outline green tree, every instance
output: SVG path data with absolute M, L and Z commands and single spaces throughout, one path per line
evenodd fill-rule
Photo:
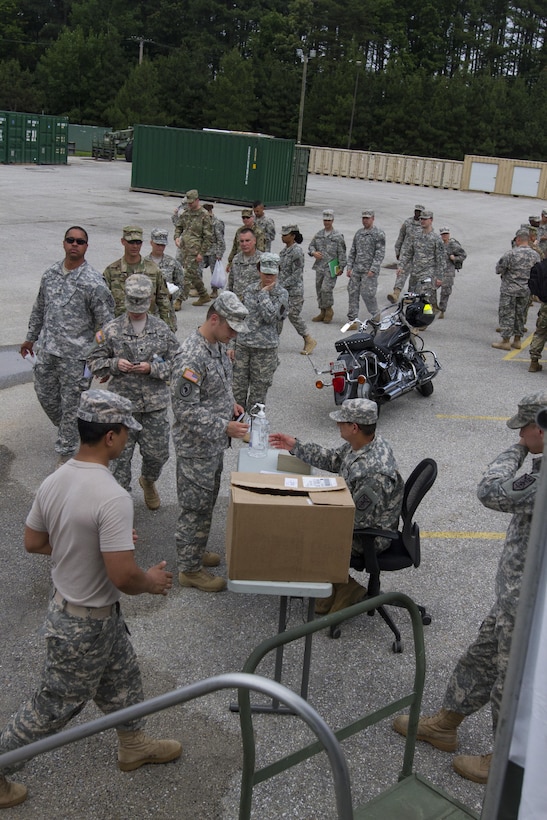
M 253 64 L 251 60 L 244 59 L 237 49 L 233 49 L 223 57 L 219 71 L 210 87 L 208 98 L 205 107 L 205 114 L 210 127 L 241 131 L 255 130 L 256 104 L 254 89 Z

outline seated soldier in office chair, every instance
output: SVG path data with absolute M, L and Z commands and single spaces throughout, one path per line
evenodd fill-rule
M 338 448 L 326 448 L 314 443 L 304 444 L 288 434 L 275 433 L 270 436 L 270 445 L 275 448 L 289 450 L 293 455 L 318 468 L 339 474 L 346 482 L 355 504 L 355 528 L 373 527 L 392 530 L 397 529 L 403 498 L 404 484 L 390 446 L 376 431 L 378 414 L 376 402 L 360 398 L 346 400 L 339 409 L 328 414 L 338 425 L 341 437 L 346 443 Z M 337 611 L 362 600 L 366 593 L 365 588 L 350 577 L 346 583 L 335 584 L 332 596 L 317 602 L 316 611 L 319 615 Z M 390 542 L 384 538 L 377 538 L 375 545 L 378 552 L 389 547 Z M 361 546 L 355 538 L 352 547 L 352 557 L 362 554 Z

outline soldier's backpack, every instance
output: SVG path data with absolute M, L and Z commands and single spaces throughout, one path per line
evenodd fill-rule
M 547 303 L 547 258 L 535 264 L 531 269 L 528 286 L 531 293 L 539 298 L 542 302 Z

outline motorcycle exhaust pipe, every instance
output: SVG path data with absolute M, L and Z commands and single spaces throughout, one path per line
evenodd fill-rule
M 393 385 L 388 385 L 378 391 L 378 395 L 385 401 L 390 401 L 409 391 L 412 388 L 407 385 L 406 387 L 402 387 L 395 384 Z

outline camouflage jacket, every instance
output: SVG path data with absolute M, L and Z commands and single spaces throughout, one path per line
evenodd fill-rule
M 189 208 L 183 211 L 176 223 L 174 235 L 175 239 L 181 237 L 180 246 L 183 255 L 189 254 L 195 258 L 198 254 L 205 255 L 209 250 L 213 241 L 213 234 L 212 221 L 208 212 L 201 206 L 198 210 L 193 210 Z
M 212 222 L 212 243 L 207 252 L 207 256 L 213 256 L 220 260 L 224 254 L 226 249 L 225 236 L 225 225 L 223 221 L 218 218 L 213 214 L 211 218 Z
M 306 462 L 320 469 L 339 474 L 346 482 L 355 504 L 355 528 L 374 527 L 392 530 L 397 529 L 404 492 L 404 482 L 398 471 L 396 462 L 390 444 L 376 433 L 374 440 L 355 452 L 348 442 L 338 448 L 328 449 L 316 444 L 303 444 L 298 441 L 291 452 Z M 376 549 L 380 550 L 388 547 L 390 543 L 387 539 L 376 539 Z
M 266 250 L 266 245 L 267 243 L 266 236 L 263 230 L 255 223 L 251 229 L 256 237 L 256 250 L 262 252 Z M 243 225 L 238 228 L 234 237 L 233 244 L 228 259 L 228 264 L 231 265 L 232 261 L 236 255 L 240 252 L 239 239 L 240 234 L 242 231 L 248 229 Z
M 259 274 L 257 266 L 262 254 L 260 251 L 256 251 L 253 255 L 247 256 L 240 252 L 234 257 L 228 276 L 227 283 L 227 289 L 234 292 L 241 300 L 245 289 L 259 279 Z
M 288 310 L 288 292 L 277 282 L 271 291 L 263 289 L 260 281 L 246 288 L 243 295 L 242 301 L 249 311 L 249 315 L 246 321 L 250 329 L 248 333 L 239 333 L 237 337 L 237 345 L 248 347 L 265 348 L 270 349 L 279 346 L 279 322 L 286 317 Z
M 167 327 L 164 322 L 156 317 L 148 315 L 143 331 L 138 336 L 127 313 L 113 320 L 95 335 L 95 344 L 88 357 L 88 364 L 93 374 L 98 377 L 111 376 L 108 389 L 131 400 L 134 410 L 138 412 L 149 412 L 165 408 L 169 405 L 169 390 L 168 383 L 172 362 L 180 344 L 176 337 Z M 126 359 L 132 363 L 149 362 L 151 367 L 150 374 L 126 373 L 119 371 L 118 364 L 120 358 Z
M 412 265 L 413 276 L 418 279 L 428 276 L 442 280 L 446 271 L 447 259 L 444 245 L 439 234 L 434 231 L 426 233 L 422 230 L 419 234 L 410 235 L 403 245 L 400 256 L 400 267 L 404 271 L 407 266 Z
M 460 269 L 467 256 L 466 252 L 461 245 L 456 239 L 451 237 L 446 245 L 443 243 L 447 259 L 447 272 L 454 273 L 456 269 Z M 450 259 L 451 254 L 455 257 L 454 261 Z
M 265 236 L 266 244 L 265 251 L 269 252 L 276 235 L 276 230 L 274 220 L 265 215 L 255 219 L 255 225 L 259 227 L 263 232 Z
M 479 499 L 485 507 L 512 515 L 507 531 L 504 546 L 500 557 L 496 579 L 496 607 L 515 616 L 518 603 L 521 582 L 527 551 L 536 494 L 539 484 L 539 474 L 542 457 L 533 458 L 532 471 L 516 478 L 516 474 L 522 465 L 528 452 L 524 446 L 515 444 L 498 456 L 489 466 L 479 484 L 477 492 Z
M 314 252 L 319 252 L 323 255 L 321 260 L 314 259 L 313 270 L 326 272 L 329 270 L 328 266 L 330 261 L 334 259 L 338 259 L 341 270 L 345 268 L 347 260 L 346 253 L 346 244 L 343 234 L 336 230 L 328 231 L 322 229 L 315 234 L 308 247 L 308 254 L 312 257 Z
M 211 344 L 196 330 L 184 341 L 174 359 L 171 376 L 172 407 L 175 419 L 172 432 L 177 454 L 183 457 L 208 458 L 221 452 L 230 444 L 226 429 L 233 416 L 235 403 L 232 388 L 232 364 L 226 353 L 226 346 L 220 343 Z
M 107 267 L 104 272 L 103 276 L 114 298 L 115 304 L 115 315 L 119 316 L 126 311 L 125 300 L 125 281 L 129 276 L 137 273 L 146 275 L 152 280 L 152 300 L 150 310 L 151 315 L 158 315 L 173 330 L 170 298 L 164 277 L 157 266 L 149 260 L 144 258 L 136 265 L 128 265 L 123 257 Z
M 355 234 L 348 258 L 347 265 L 349 270 L 354 270 L 358 273 L 366 273 L 371 270 L 375 275 L 379 274 L 381 264 L 385 255 L 385 246 L 386 242 L 385 233 L 375 226 L 369 229 L 361 228 Z
M 156 261 L 150 254 L 145 258 L 153 263 L 159 268 L 163 275 L 166 282 L 174 284 L 182 290 L 184 283 L 184 273 L 181 264 L 174 258 L 164 253 L 160 259 Z
M 496 274 L 501 276 L 500 294 L 519 294 L 523 295 L 528 293 L 528 283 L 532 266 L 540 261 L 540 255 L 530 247 L 526 246 L 517 246 L 503 255 L 496 265 Z
M 395 251 L 397 259 L 399 259 L 402 247 L 406 239 L 410 237 L 419 235 L 422 231 L 420 220 L 415 220 L 414 217 L 409 217 L 402 223 L 395 245 Z
M 303 280 L 305 261 L 304 252 L 299 244 L 295 243 L 290 246 L 284 246 L 280 253 L 280 270 L 279 277 L 280 283 L 288 292 L 290 296 L 303 296 L 304 290 L 304 280 Z
M 94 333 L 114 317 L 114 299 L 105 284 L 103 277 L 85 261 L 77 268 L 64 275 L 63 270 L 63 262 L 59 261 L 48 268 L 42 276 L 38 295 L 31 312 L 26 339 L 33 342 L 38 340 L 37 349 L 61 357 L 68 356 L 84 360 L 93 340 Z

